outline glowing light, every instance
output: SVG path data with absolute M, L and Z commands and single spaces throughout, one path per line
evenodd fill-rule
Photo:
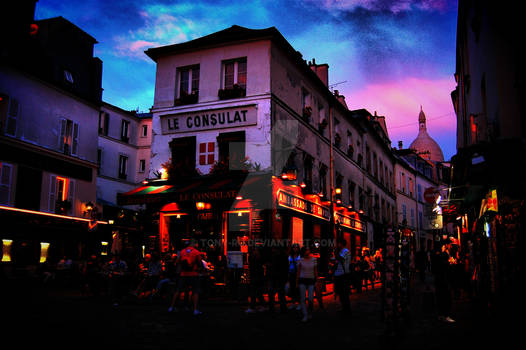
M 342 192 L 341 188 L 335 188 L 335 194 L 341 194 Z
M 142 184 L 148 184 L 148 182 L 149 181 L 146 180 L 142 181 Z
M 436 203 L 437 205 L 441 202 L 442 198 L 440 194 L 437 198 Z
M 11 262 L 11 252 L 12 240 L 4 239 L 2 241 L 2 262 Z
M 69 216 L 57 214 L 41 212 L 39 211 L 30 210 L 17 208 L 2 206 L 0 206 L 0 209 L 5 210 L 13 211 L 17 212 L 33 214 L 61 218 L 65 219 L 81 221 L 88 222 L 92 221 L 92 220 L 84 218 Z M 109 222 L 101 221 L 97 221 L 97 223 L 102 224 L 106 224 Z
M 107 252 L 108 246 L 109 243 L 105 241 L 101 241 L 102 248 L 101 253 L 101 255 L 105 255 L 104 256 L 108 255 L 108 250 Z
M 163 166 L 159 171 L 161 175 L 161 179 L 164 180 L 168 179 L 168 173 L 167 171 Z
M 237 195 L 236 200 L 241 200 L 244 198 L 242 196 L 238 196 Z
M 40 255 L 40 263 L 44 263 L 47 261 L 48 253 L 48 249 L 50 245 L 50 243 L 42 242 L 40 244 L 41 248 Z
M 113 225 L 114 224 L 114 220 L 108 220 L 108 224 Z
M 176 216 L 177 219 L 180 219 L 181 217 L 180 213 L 179 215 L 178 213 Z
M 203 210 L 205 207 L 205 203 L 203 202 L 196 202 L 196 208 L 199 210 Z
M 300 185 L 301 188 L 306 188 L 306 185 L 303 181 Z
M 488 222 L 485 222 L 484 225 L 484 231 L 486 235 L 486 237 L 488 237 L 489 239 L 490 235 L 490 226 Z

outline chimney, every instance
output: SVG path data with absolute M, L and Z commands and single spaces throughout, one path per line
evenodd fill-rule
M 311 62 L 310 60 L 308 63 L 311 70 L 315 72 L 322 82 L 328 87 L 328 68 L 329 68 L 328 64 L 316 64 L 315 59 L 314 57 Z
M 398 141 L 398 146 L 400 150 L 403 149 L 403 142 L 402 141 Z
M 348 107 L 345 101 L 345 96 L 341 95 L 340 95 L 338 90 L 334 90 L 334 95 L 341 104 L 347 109 L 348 109 Z

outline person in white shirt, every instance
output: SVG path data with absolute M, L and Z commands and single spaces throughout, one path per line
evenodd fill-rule
M 309 246 L 304 246 L 303 251 L 302 258 L 298 261 L 297 282 L 296 284 L 299 286 L 300 300 L 301 309 L 303 314 L 302 322 L 306 322 L 307 320 L 312 318 L 312 314 L 314 294 L 314 288 L 318 277 L 317 270 L 317 264 L 316 259 L 312 256 Z M 306 291 L 308 294 L 309 308 L 307 311 L 306 298 Z
M 336 246 L 337 250 L 335 256 L 337 262 L 337 266 L 334 275 L 334 291 L 339 297 L 342 307 L 342 311 L 346 314 L 350 314 L 351 312 L 349 295 L 350 289 L 350 264 L 351 256 L 350 252 L 346 247 L 347 242 L 343 239 L 339 239 Z

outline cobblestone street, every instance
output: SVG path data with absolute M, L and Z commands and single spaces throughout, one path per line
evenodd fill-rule
M 507 323 L 497 325 L 496 320 L 473 313 L 469 302 L 463 299 L 455 301 L 453 315 L 457 322 L 450 324 L 438 321 L 432 311 L 424 312 L 422 295 L 425 285 L 417 285 L 414 290 L 411 322 L 401 322 L 396 335 L 386 336 L 385 324 L 381 319 L 381 288 L 359 294 L 353 292 L 351 297 L 353 313 L 349 319 L 339 313 L 339 304 L 332 294 L 324 296 L 325 310 L 320 310 L 315 302 L 314 318 L 306 324 L 301 323 L 299 311 L 293 310 L 285 314 L 264 312 L 245 314 L 246 304 L 225 300 L 206 300 L 202 304 L 203 315 L 195 317 L 188 312 L 167 313 L 167 300 L 144 301 L 128 297 L 117 309 L 105 298 L 81 297 L 77 291 L 61 289 L 43 290 L 19 283 L 16 287 L 6 288 L 10 293 L 2 298 L 8 316 L 15 318 L 5 334 L 23 334 L 18 339 L 19 348 L 27 348 L 35 342 L 40 345 L 44 343 L 57 347 L 75 347 L 82 345 L 99 348 L 154 349 L 162 347 L 179 348 L 190 348 L 230 347 L 250 349 L 257 348 L 297 348 L 301 346 L 323 348 L 342 345 L 348 349 L 395 348 L 404 349 L 475 348 L 480 345 L 484 349 L 496 339 L 503 345 L 514 340 L 514 333 Z

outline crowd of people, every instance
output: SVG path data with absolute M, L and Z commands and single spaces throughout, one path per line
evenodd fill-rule
M 228 280 L 225 257 L 210 258 L 205 252 L 200 250 L 196 241 L 186 240 L 186 246 L 180 251 L 162 256 L 158 253 L 146 254 L 135 260 L 116 254 L 109 256 L 92 256 L 84 261 L 74 263 L 64 256 L 52 269 L 43 265 L 43 283 L 61 283 L 65 281 L 77 281 L 84 295 L 106 296 L 116 308 L 126 298 L 135 298 L 141 300 L 151 300 L 155 298 L 166 300 L 169 312 L 176 312 L 182 309 L 191 311 L 195 316 L 201 314 L 199 307 L 199 295 L 209 296 L 213 294 L 215 284 L 223 285 L 230 284 L 239 287 L 240 277 Z M 278 305 L 280 312 L 301 311 L 302 321 L 306 322 L 311 319 L 315 299 L 320 309 L 324 309 L 323 296 L 327 281 L 334 281 L 335 294 L 339 296 L 343 313 L 350 313 L 349 295 L 353 290 L 360 293 L 380 280 L 381 258 L 381 250 L 371 255 L 368 249 L 363 249 L 360 255 L 352 257 L 344 241 L 338 241 L 336 248 L 331 255 L 328 270 L 321 270 L 319 245 L 305 246 L 294 244 L 290 247 L 274 247 L 267 249 L 260 247 L 251 247 L 248 256 L 248 269 L 243 273 L 249 305 L 245 312 L 250 313 L 265 311 L 275 312 Z

